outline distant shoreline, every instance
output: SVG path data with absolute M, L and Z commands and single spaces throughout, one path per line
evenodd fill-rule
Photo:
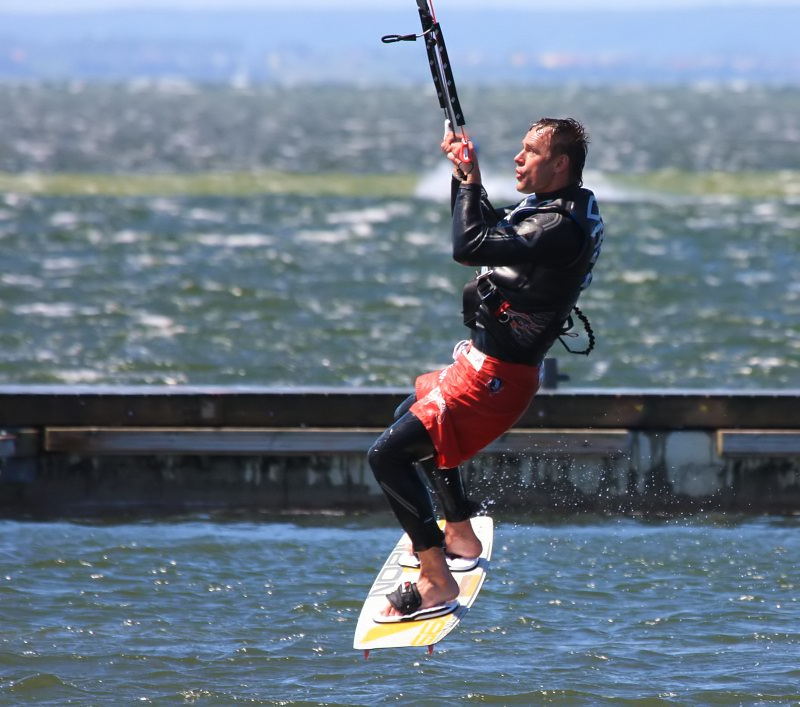
M 0 11 L 0 80 L 124 80 L 134 78 L 181 78 L 191 81 L 287 85 L 352 82 L 368 85 L 406 84 L 428 79 L 428 69 L 421 44 L 393 47 L 380 44 L 382 34 L 416 31 L 419 23 L 413 3 L 407 9 L 384 9 L 183 10 L 131 9 L 36 13 Z M 474 7 L 440 13 L 457 81 L 472 84 L 503 82 L 640 82 L 751 81 L 797 85 L 800 80 L 800 53 L 795 32 L 800 23 L 800 6 L 703 6 L 634 10 L 587 9 L 579 12 L 532 5 L 528 10 L 481 10 Z M 568 31 L 539 31 L 531 44 L 530 27 L 568 28 Z

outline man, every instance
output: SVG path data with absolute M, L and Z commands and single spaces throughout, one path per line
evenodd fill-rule
M 457 609 L 458 585 L 451 572 L 474 564 L 482 548 L 469 520 L 473 510 L 463 487 L 458 466 L 509 429 L 522 416 L 539 387 L 540 366 L 549 348 L 563 332 L 581 291 L 587 287 L 603 241 L 603 225 L 593 193 L 581 186 L 588 141 L 582 125 L 573 119 L 542 118 L 530 127 L 514 160 L 517 191 L 529 195 L 513 208 L 494 210 L 483 189 L 477 157 L 470 143 L 471 160 L 464 162 L 461 139 L 447 133 L 440 148 L 454 166 L 452 185 L 452 235 L 454 260 L 464 265 L 481 267 L 481 272 L 464 289 L 464 322 L 471 330 L 471 340 L 456 346 L 451 366 L 418 377 L 414 394 L 395 412 L 395 422 L 376 440 L 368 454 L 369 463 L 403 529 L 409 534 L 420 572 L 417 582 L 403 585 L 387 596 L 388 604 L 374 620 L 381 622 L 412 620 L 445 614 Z M 421 463 L 439 499 L 446 521 L 443 534 L 439 528 L 427 487 L 416 469 Z

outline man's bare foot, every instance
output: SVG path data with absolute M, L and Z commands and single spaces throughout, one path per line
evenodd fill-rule
M 449 554 L 461 557 L 470 558 L 474 558 L 480 556 L 482 549 L 482 543 L 473 530 L 470 520 L 459 522 L 447 522 L 444 529 L 445 539 L 445 551 Z M 405 550 L 410 554 L 414 553 L 412 544 L 409 542 Z
M 444 552 L 439 548 L 431 548 L 418 553 L 420 561 L 420 573 L 416 583 L 422 602 L 420 608 L 426 608 L 440 605 L 457 598 L 459 593 L 459 585 L 450 572 L 446 562 Z M 385 616 L 402 616 L 401 612 L 388 603 L 380 613 Z
M 482 544 L 473 529 L 469 519 L 461 522 L 447 522 L 444 529 L 445 535 L 445 546 L 448 553 L 462 557 L 469 558 L 478 557 L 482 551 Z

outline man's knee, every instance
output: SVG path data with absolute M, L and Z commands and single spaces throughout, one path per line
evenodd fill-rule
M 385 443 L 384 439 L 386 435 L 384 433 L 372 444 L 367 453 L 367 461 L 375 477 L 380 478 L 384 465 L 384 460 L 385 456 L 384 452 L 385 448 Z
M 413 465 L 420 460 L 430 456 L 433 452 L 433 448 L 426 430 L 420 421 L 410 413 L 406 413 L 378 437 L 367 452 L 367 460 L 376 478 L 396 472 L 413 471 Z

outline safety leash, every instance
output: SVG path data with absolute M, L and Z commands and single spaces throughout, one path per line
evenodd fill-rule
M 576 337 L 579 335 L 570 332 L 574 325 L 571 315 L 567 319 L 561 334 L 558 338 L 560 342 L 569 353 L 580 355 L 589 355 L 595 346 L 596 340 L 595 335 L 588 318 L 576 304 L 572 310 L 584 326 L 588 339 L 588 343 L 587 347 L 581 350 L 574 350 L 568 346 L 563 337 L 567 336 L 572 337 Z

